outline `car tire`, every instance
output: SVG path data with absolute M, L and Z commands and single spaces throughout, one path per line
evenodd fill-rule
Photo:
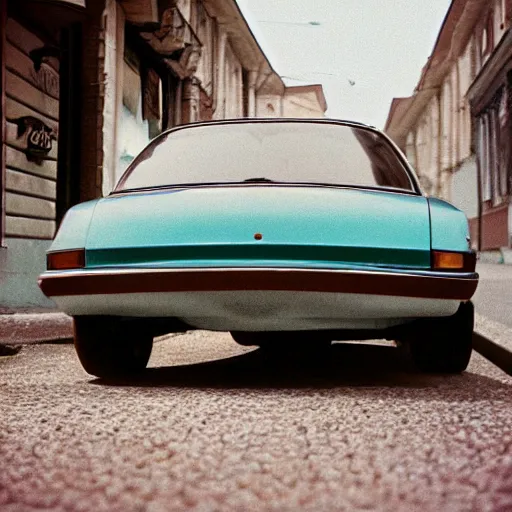
M 453 316 L 421 320 L 416 324 L 416 334 L 410 341 L 410 349 L 413 360 L 417 368 L 427 373 L 462 373 L 467 367 L 472 353 L 472 337 L 474 325 L 474 307 L 471 302 L 462 303 L 457 311 Z
M 113 317 L 91 316 L 74 317 L 74 344 L 79 360 L 87 373 L 101 378 L 124 377 L 133 375 L 145 369 L 151 354 L 153 342 L 153 336 L 143 330 L 141 325 L 128 321 L 122 321 Z

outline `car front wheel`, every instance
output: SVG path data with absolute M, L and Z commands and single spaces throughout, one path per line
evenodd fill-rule
M 461 303 L 457 312 L 453 316 L 419 320 L 416 326 L 416 334 L 409 340 L 412 357 L 415 364 L 422 371 L 433 373 L 462 373 L 467 367 L 472 353 L 472 337 L 474 325 L 474 307 L 471 302 Z
M 80 361 L 87 373 L 102 378 L 129 376 L 139 372 L 145 369 L 152 351 L 153 339 L 152 334 L 143 330 L 141 325 L 134 322 L 121 320 L 114 317 L 90 316 L 74 317 L 74 344 Z

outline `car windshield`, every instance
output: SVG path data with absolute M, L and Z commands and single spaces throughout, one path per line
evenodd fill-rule
M 415 190 L 411 179 L 400 158 L 386 138 L 374 130 L 333 123 L 296 122 L 254 122 L 201 125 L 190 127 L 165 134 L 154 141 L 139 155 L 126 172 L 116 188 L 116 192 L 143 188 L 216 183 L 304 183 L 379 188 L 383 187 L 409 191 Z

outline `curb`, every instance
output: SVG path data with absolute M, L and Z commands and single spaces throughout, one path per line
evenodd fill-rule
M 492 341 L 478 333 L 474 331 L 473 338 L 473 349 L 479 353 L 484 357 L 497 366 L 510 376 L 512 376 L 512 352 L 500 345 Z
M 473 336 L 473 344 L 474 350 L 478 352 L 484 357 L 497 366 L 509 375 L 512 375 L 512 328 L 498 322 L 489 319 L 479 314 L 475 314 L 475 328 Z
M 492 264 L 496 264 L 500 265 L 503 264 L 508 265 L 512 265 L 512 250 L 507 248 L 503 248 L 498 250 L 483 251 L 478 254 L 478 261 L 482 263 Z

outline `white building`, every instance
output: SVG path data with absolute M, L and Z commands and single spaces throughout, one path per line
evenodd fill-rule
M 469 217 L 473 247 L 483 251 L 501 251 L 506 254 L 512 243 L 512 211 L 510 206 L 511 146 L 509 114 L 510 83 L 508 71 L 512 68 L 511 31 L 512 0 L 453 0 L 440 32 L 432 54 L 425 66 L 413 96 L 395 99 L 392 103 L 385 130 L 402 148 L 415 167 L 426 192 L 447 199 L 463 210 Z

